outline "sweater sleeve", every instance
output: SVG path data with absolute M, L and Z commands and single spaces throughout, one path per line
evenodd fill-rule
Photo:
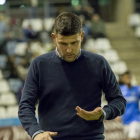
M 23 127 L 28 133 L 32 138 L 32 135 L 39 130 L 42 130 L 40 125 L 37 122 L 37 120 L 35 116 L 35 105 L 37 101 L 38 97 L 39 88 L 38 75 L 36 62 L 34 59 L 30 66 L 26 79 L 23 90 L 21 100 L 19 105 L 19 109 L 18 114 L 20 120 Z
M 106 113 L 106 119 L 109 120 L 116 118 L 118 116 L 120 116 L 124 114 L 126 106 L 126 101 L 124 97 L 123 96 L 118 83 L 114 74 L 109 65 L 107 61 L 103 58 L 103 62 L 101 67 L 102 87 L 104 94 L 105 92 L 105 97 L 108 103 L 108 105 L 106 105 L 103 107 L 103 111 L 104 109 Z

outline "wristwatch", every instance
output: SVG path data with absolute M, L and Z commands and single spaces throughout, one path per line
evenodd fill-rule
M 32 137 L 33 140 L 34 138 L 37 134 L 39 134 L 44 132 L 46 131 L 40 130 L 36 132 L 35 132 Z
M 100 116 L 99 121 L 102 122 L 105 120 L 106 120 L 106 113 L 102 108 L 103 114 Z

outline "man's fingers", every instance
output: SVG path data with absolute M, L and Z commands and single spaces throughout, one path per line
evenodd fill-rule
M 59 133 L 56 132 L 49 132 L 50 136 L 55 136 Z
M 76 111 L 80 112 L 81 109 L 78 105 L 76 108 Z
M 82 109 L 78 106 L 77 105 L 76 110 L 77 112 L 81 114 L 87 114 L 88 112 L 86 110 Z

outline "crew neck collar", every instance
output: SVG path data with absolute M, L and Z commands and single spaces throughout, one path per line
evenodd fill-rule
M 56 46 L 55 52 L 57 56 L 63 60 L 64 60 L 61 56 L 59 52 L 58 51 L 57 47 Z M 77 57 L 74 61 L 80 57 L 81 55 L 81 48 L 80 51 Z

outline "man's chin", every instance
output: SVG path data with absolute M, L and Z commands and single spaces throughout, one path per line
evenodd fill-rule
M 68 62 L 72 62 L 75 61 L 76 57 L 71 57 L 73 58 L 67 57 L 63 58 L 63 59 Z

